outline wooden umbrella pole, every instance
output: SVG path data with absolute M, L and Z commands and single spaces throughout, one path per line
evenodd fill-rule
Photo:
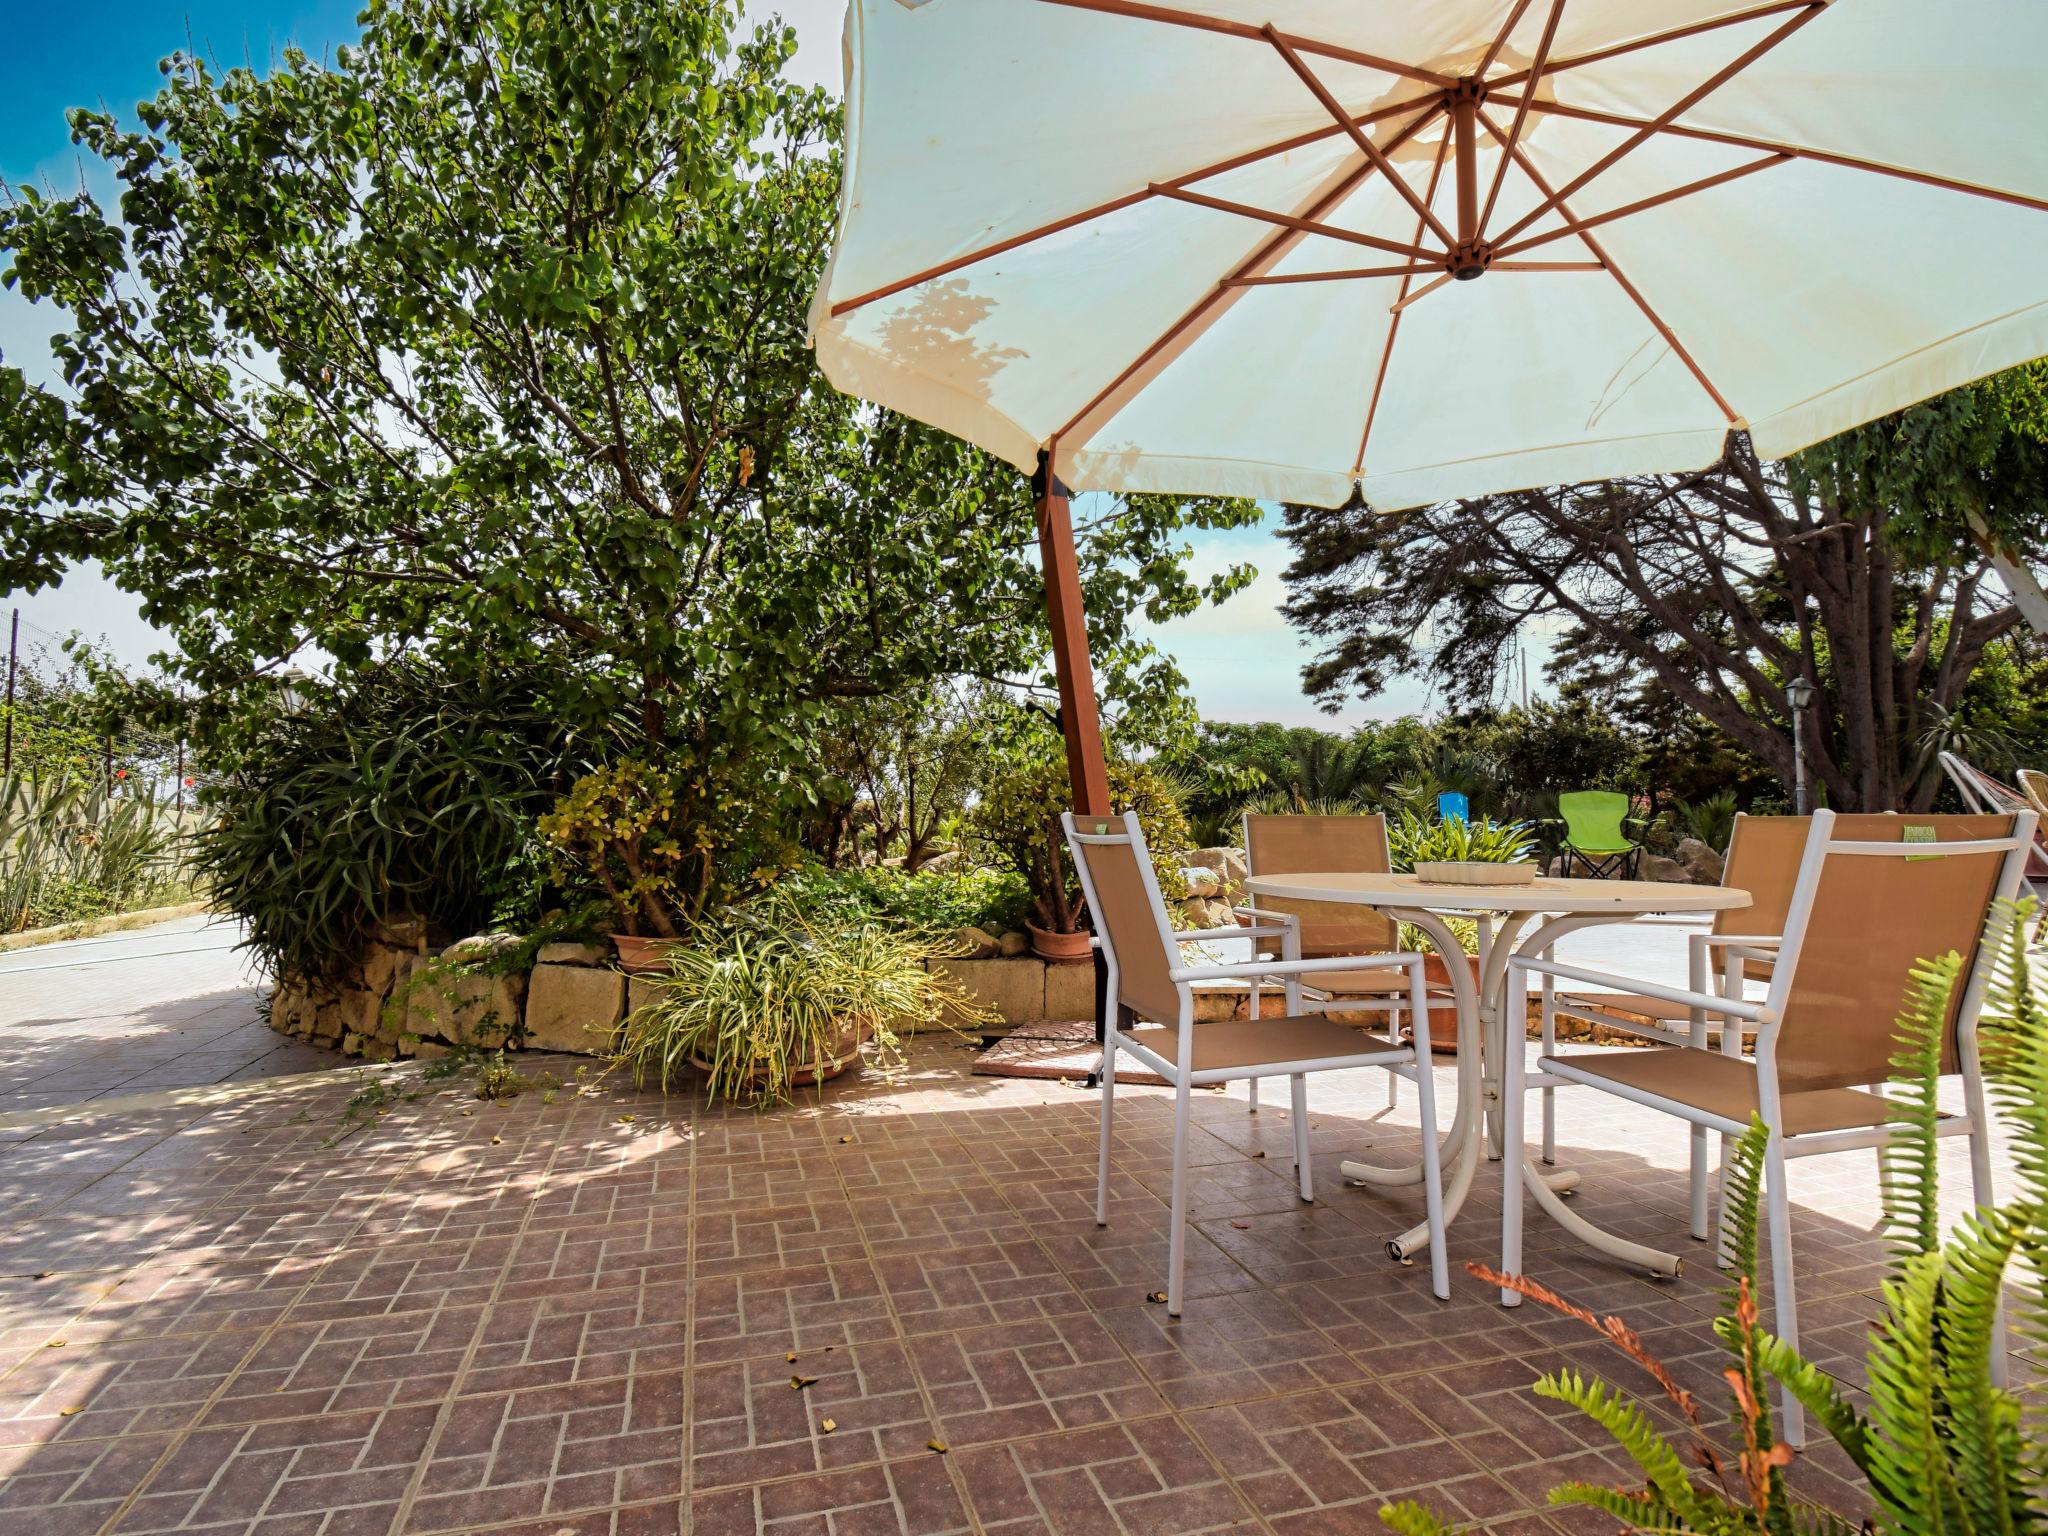
M 1111 814 L 1104 755 L 1067 489 L 1053 469 L 1057 440 L 1041 452 L 1034 481 L 1042 570 L 1060 704 L 1060 717 L 1074 808 L 1080 815 L 1099 816 Z

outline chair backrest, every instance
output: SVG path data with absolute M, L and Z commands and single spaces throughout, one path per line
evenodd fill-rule
M 1095 926 L 1111 970 L 1117 1001 L 1143 1018 L 1170 1024 L 1179 1024 L 1187 995 L 1168 973 L 1180 963 L 1167 912 L 1135 813 L 1080 817 L 1068 812 L 1061 819 Z
M 2014 776 L 2030 807 L 2039 815 L 2048 816 L 2048 774 L 2035 769 L 2020 769 Z
M 1328 872 L 1387 873 L 1391 867 L 1384 815 L 1279 815 L 1247 813 L 1244 820 L 1247 871 L 1253 876 Z M 1375 911 L 1355 904 L 1261 897 L 1255 903 L 1260 910 L 1290 915 L 1300 922 L 1303 958 L 1380 953 L 1397 947 L 1395 922 Z
M 1461 792 L 1447 791 L 1437 797 L 1437 809 L 1440 822 L 1468 822 L 1470 809 L 1468 797 Z
M 1955 1070 L 1959 1059 L 1958 1023 L 1974 1028 L 1974 1013 L 1964 1010 L 1993 902 L 2016 893 L 2035 824 L 2032 813 L 1947 816 L 1841 815 L 1815 813 L 1785 925 L 1784 942 L 1769 998 L 1780 1023 L 1770 1032 L 1778 1080 L 1792 1090 L 1880 1083 L 1889 1076 L 1899 1016 L 1916 963 L 1955 952 L 1963 957 L 1962 981 L 1951 1000 L 1942 1070 Z
M 1755 816 L 1738 813 L 1726 852 L 1722 885 L 1750 892 L 1750 906 L 1715 913 L 1712 931 L 1723 934 L 1782 935 L 1812 823 L 1811 816 Z
M 1628 796 L 1619 792 L 1590 790 L 1565 792 L 1558 796 L 1559 813 L 1566 826 L 1567 841 L 1576 847 L 1594 852 L 1611 852 L 1628 848 L 1634 842 L 1625 832 L 1624 823 L 1630 804 Z

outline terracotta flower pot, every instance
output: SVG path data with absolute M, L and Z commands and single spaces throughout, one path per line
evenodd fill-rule
M 668 970 L 668 953 L 680 944 L 679 940 L 614 933 L 610 937 L 618 956 L 621 969 L 631 974 L 665 974 Z
M 787 1082 L 790 1087 L 813 1086 L 836 1078 L 860 1061 L 861 1049 L 872 1036 L 872 1029 L 864 1024 L 844 1026 L 833 1054 L 819 1067 L 807 1067 L 791 1074 Z M 748 1073 L 741 1084 L 732 1086 L 750 1088 L 758 1086 L 764 1073 L 757 1069 Z M 692 1055 L 691 1064 L 708 1076 L 713 1069 L 712 1064 Z
M 1027 922 L 1033 953 L 1048 962 L 1063 964 L 1077 964 L 1089 961 L 1092 954 L 1092 936 L 1087 932 L 1062 933 L 1045 930 L 1033 923 Z

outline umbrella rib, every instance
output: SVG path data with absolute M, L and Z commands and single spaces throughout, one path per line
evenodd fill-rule
M 1395 276 L 1408 276 L 1443 270 L 1441 261 L 1417 264 L 1255 276 L 1229 279 L 1226 285 L 1240 287 L 1383 278 Z
M 1553 61 L 1539 69 L 1535 66 L 1506 75 L 1487 83 L 1491 89 L 1498 90 L 1518 85 L 1542 75 L 1553 74 L 1759 19 L 1812 4 L 1814 0 L 1773 0 L 1769 3 L 1715 18 L 1689 24 L 1622 43 Z
M 1389 312 L 1396 316 L 1404 312 L 1408 307 L 1453 281 L 1453 274 L 1446 272 L 1420 288 L 1399 296 Z
M 1667 324 L 1631 282 L 1590 232 L 1582 229 L 1576 235 L 1606 269 L 1667 344 L 1680 359 L 1721 411 L 1731 427 L 1740 424 L 1739 415 Z M 1570 219 L 1571 213 L 1559 194 L 1553 192 L 1539 170 L 1521 149 L 1507 147 L 1504 134 L 1482 110 L 1477 114 L 1480 121 L 1542 193 Z
M 1282 213 L 1159 183 L 1150 188 L 1155 194 L 1210 209 L 1281 226 L 1302 234 L 1318 235 L 1416 259 L 1426 259 L 1435 254 L 1420 245 L 1410 245 L 1331 225 L 1316 219 Z M 1364 169 L 1376 169 L 1374 162 L 1366 162 Z
M 1400 322 L 1400 316 L 1397 308 L 1389 324 L 1368 404 L 1368 408 L 1352 470 L 1354 481 L 1362 472 L 1363 462 Z M 1440 141 L 1425 192 L 1425 200 L 1433 203 L 1453 136 L 1447 131 Z M 1397 298 L 1405 298 L 1411 285 L 1411 277 L 1403 276 Z M 1423 225 L 1418 221 L 1416 239 L 1420 239 Z
M 1047 3 L 1083 10 L 1199 30 L 1240 39 L 1266 42 L 1266 30 L 1253 24 L 1132 0 L 1043 0 Z M 1298 37 L 1291 40 L 1303 51 L 1448 89 L 1457 84 L 1453 78 L 1438 72 L 1325 41 Z
M 1158 195 L 1148 186 L 951 258 L 832 305 L 829 317 L 837 317 L 922 284 L 1069 229 L 1119 212 Z M 1311 131 L 1180 174 L 1161 186 L 1179 187 L 1252 164 L 1334 137 L 1343 130 L 1334 125 Z M 1355 119 L 1361 126 L 1376 123 L 1405 112 L 1438 105 L 1438 96 L 1413 98 L 1381 108 Z
M 1496 257 L 1507 257 L 1662 205 L 1748 176 L 1756 172 L 1792 161 L 1795 157 L 1788 153 L 1775 152 L 1723 172 L 1688 183 L 1605 212 L 1570 221 L 1555 229 L 1500 247 Z
M 1576 192 L 1657 132 L 1781 43 L 1830 7 L 1830 0 L 1807 0 L 1805 8 L 1715 73 L 1658 116 L 1545 199 L 1502 233 L 1500 240 L 1506 242 Z
M 1499 55 L 1533 0 L 1516 0 L 1507 18 L 1474 71 L 1474 77 L 1482 80 L 1497 60 Z
M 2048 200 L 1846 155 L 1717 130 L 1667 123 L 1655 129 L 1660 134 L 1754 150 L 1897 178 L 1941 189 L 1985 198 L 2048 213 Z M 1649 126 L 1648 120 L 1610 112 L 1524 97 L 1531 111 L 1629 128 Z M 1496 104 L 1510 105 L 1514 98 L 1495 98 Z
M 1565 0 L 1554 0 L 1531 65 L 1531 79 L 1541 79 L 1565 5 Z M 1510 160 L 1510 154 L 1504 149 L 1476 225 L 1476 235 L 1482 238 L 1504 184 Z M 1528 102 L 1534 95 L 1534 89 L 1524 94 L 1509 131 L 1508 148 L 1520 142 L 1528 112 Z M 1483 78 L 1486 65 L 1482 65 L 1480 73 Z
M 1167 349 L 1224 303 L 1245 290 L 1232 282 L 1268 269 L 1299 244 L 1304 232 L 1291 228 L 1268 238 L 1204 295 L 1053 435 L 1062 445 L 1083 446 L 1094 430 L 1080 430 L 1090 417 L 1165 353 Z M 1313 221 L 1340 204 L 1373 172 L 1370 162 L 1357 163 L 1331 190 L 1310 204 L 1306 216 Z M 1445 109 L 1439 100 L 1392 135 L 1385 148 L 1390 151 L 1405 143 Z
M 1262 31 L 1289 67 L 1380 173 L 1447 248 L 1457 243 L 1453 235 L 1433 214 L 1364 131 L 1352 123 L 1349 113 L 1302 59 L 1290 38 L 1280 33 L 1269 24 Z

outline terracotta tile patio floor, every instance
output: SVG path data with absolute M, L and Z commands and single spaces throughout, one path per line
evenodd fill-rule
M 1357 1149 L 1412 1150 L 1414 1095 L 1389 1114 L 1380 1075 L 1317 1083 L 1311 1104 L 1320 1199 L 1304 1208 L 1289 1185 L 1289 1121 L 1218 1094 L 1199 1097 L 1187 1317 L 1175 1323 L 1145 1297 L 1163 1282 L 1169 1102 L 1154 1090 L 1122 1092 L 1111 1227 L 1092 1224 L 1095 1098 L 1064 1084 L 971 1078 L 957 1042 L 930 1038 L 897 1081 L 851 1080 L 802 1105 L 763 1115 L 637 1092 L 621 1081 L 481 1105 L 458 1083 L 423 1085 L 363 1130 L 341 1118 L 357 1075 L 333 1072 L 251 1085 L 218 1102 L 137 1104 L 0 1120 L 0 1528 L 24 1536 L 192 1531 L 237 1536 L 381 1536 L 490 1531 L 515 1536 L 825 1536 L 1376 1532 L 1382 1502 L 1411 1495 L 1491 1532 L 1595 1531 L 1611 1523 L 1544 1504 L 1561 1477 L 1627 1478 L 1596 1430 L 1527 1390 L 1539 1370 L 1569 1363 L 1644 1389 L 1638 1374 L 1575 1324 L 1527 1307 L 1509 1314 L 1461 1272 L 1450 1304 L 1428 1298 L 1425 1269 L 1391 1264 L 1382 1241 L 1414 1218 L 1413 1200 L 1344 1187 L 1335 1163 Z M 1796 1166 L 1798 1260 L 1810 1348 L 1852 1380 L 1882 1263 L 1868 1154 Z M 1564 1103 L 1564 1158 L 1583 1171 L 1582 1208 L 1627 1233 L 1683 1244 L 1683 1137 L 1665 1123 L 1585 1097 Z M 1707 1332 L 1718 1284 L 1704 1251 L 1682 1280 L 1657 1283 L 1592 1257 L 1532 1217 L 1530 1270 L 1598 1309 L 1622 1311 L 1717 1411 L 1720 1361 Z M 1487 1174 L 1452 1239 L 1456 1260 L 1493 1256 L 1498 1178 Z M 1803 1490 L 1853 1512 L 1860 1503 L 1838 1456 L 1815 1452 L 1794 1470 Z

